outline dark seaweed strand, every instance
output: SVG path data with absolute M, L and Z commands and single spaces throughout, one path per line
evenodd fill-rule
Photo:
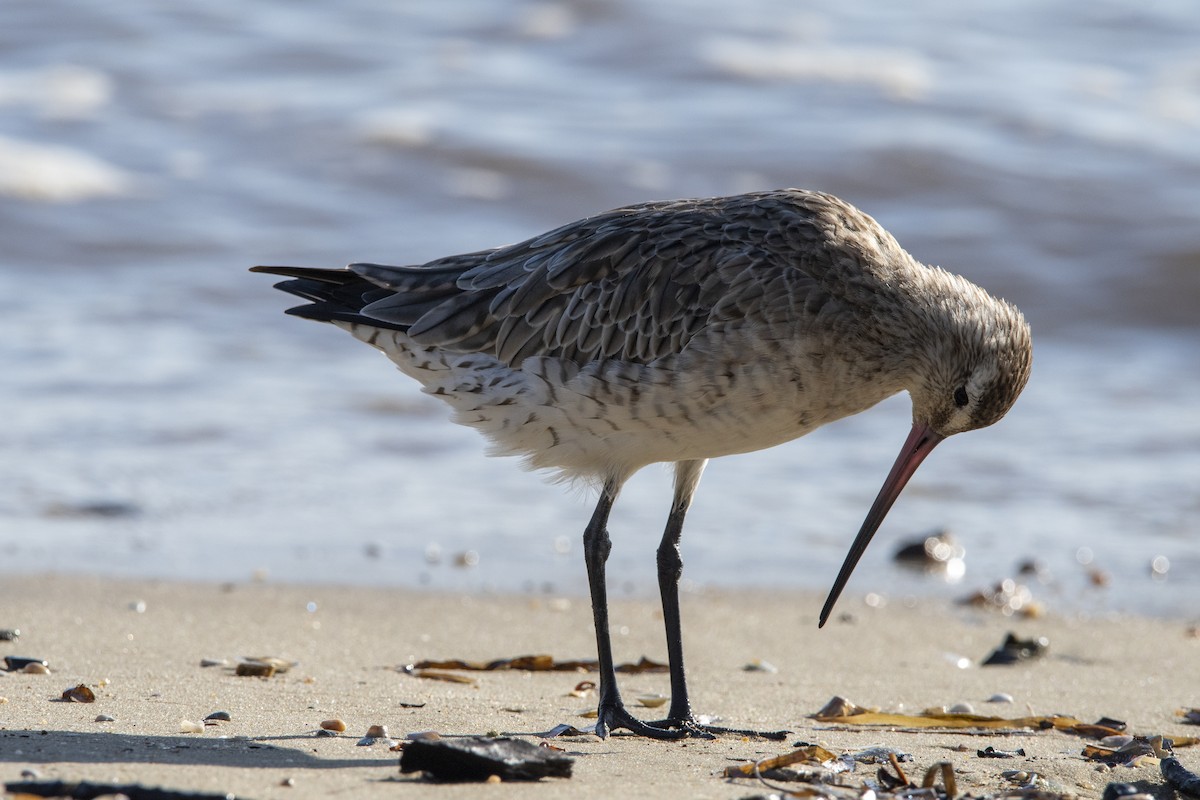
M 131 800 L 236 800 L 236 795 L 232 793 L 220 794 L 174 790 L 143 786 L 138 784 L 122 785 L 82 782 L 46 781 L 34 781 L 32 782 L 12 782 L 4 784 L 5 792 L 16 794 L 25 794 L 49 798 L 70 798 L 70 800 L 88 800 L 109 795 L 125 795 Z
M 1177 790 L 1192 797 L 1200 798 L 1200 776 L 1184 767 L 1175 756 L 1170 756 L 1160 761 L 1160 769 L 1164 779 Z

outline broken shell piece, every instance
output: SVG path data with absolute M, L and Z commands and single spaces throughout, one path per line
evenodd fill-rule
M 184 719 L 179 722 L 179 733 L 204 733 L 204 725 L 199 722 Z
M 823 707 L 813 715 L 816 719 L 833 718 L 840 718 L 870 713 L 869 709 L 862 707 L 843 697 L 835 696 Z
M 1013 703 L 1014 699 L 1012 695 L 1007 693 L 997 693 L 989 697 L 986 702 L 991 703 Z
M 966 702 L 959 702 L 949 707 L 947 711 L 952 714 L 974 714 L 975 711 L 971 704 Z
M 668 701 L 669 697 L 661 694 L 646 694 L 640 695 L 635 698 L 638 703 L 643 706 L 649 708 L 656 708 L 662 706 Z
M 100 714 L 95 718 L 95 722 L 114 722 L 115 718 L 109 715 L 104 714 Z
M 203 668 L 214 667 L 221 667 L 228 666 L 228 660 L 226 659 L 202 658 L 199 665 Z
M 61 699 L 66 702 L 92 703 L 96 699 L 94 693 L 90 688 L 83 684 L 69 688 L 62 693 Z
M 331 719 L 320 722 L 320 728 L 324 730 L 338 733 L 346 731 L 347 729 L 345 722 L 339 719 Z
M 227 711 L 216 711 L 203 718 L 207 721 L 231 721 L 231 714 Z
M 772 664 L 768 662 L 756 659 L 744 665 L 741 670 L 748 672 L 763 672 L 771 674 L 778 674 L 778 668 Z

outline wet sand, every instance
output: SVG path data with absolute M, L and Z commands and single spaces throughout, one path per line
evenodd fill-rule
M 48 659 L 52 674 L 0 673 L 0 782 L 19 781 L 24 770 L 35 770 L 39 779 L 139 784 L 254 798 L 479 796 L 740 798 L 768 791 L 752 780 L 731 781 L 720 776 L 726 766 L 788 752 L 796 741 L 819 743 L 837 754 L 883 744 L 912 754 L 910 777 L 943 760 L 954 764 L 960 793 L 993 794 L 1015 786 L 1000 775 L 1005 770 L 1037 771 L 1054 791 L 1098 798 L 1108 781 L 1137 782 L 1167 798 L 1157 766 L 1107 768 L 1081 758 L 1085 740 L 1056 730 L 984 736 L 961 732 L 836 727 L 809 717 L 836 694 L 887 711 L 913 712 L 968 702 L 977 713 L 1008 717 L 1064 713 L 1091 723 L 1103 715 L 1127 721 L 1131 733 L 1196 736 L 1200 728 L 1185 724 L 1175 710 L 1200 705 L 1200 641 L 1191 622 L 1124 617 L 1014 620 L 989 611 L 934 605 L 867 607 L 852 593 L 824 631 L 814 625 L 821 598 L 810 594 L 699 592 L 684 597 L 684 624 L 694 705 L 732 725 L 795 732 L 783 743 L 727 736 L 713 741 L 651 742 L 624 735 L 555 739 L 575 760 L 573 778 L 494 786 L 435 784 L 397 771 L 397 752 L 356 745 L 371 724 L 386 725 L 395 740 L 422 730 L 446 735 L 543 732 L 560 723 L 589 724 L 580 715 L 595 699 L 570 696 L 582 673 L 470 672 L 471 685 L 414 678 L 395 668 L 422 659 L 456 658 L 484 661 L 536 652 L 573 660 L 595 656 L 589 606 L 582 597 L 455 595 L 395 590 L 253 584 L 226 586 L 52 576 L 5 577 L 0 628 L 20 628 L 17 642 L 0 642 L 0 654 Z M 648 600 L 614 602 L 612 618 L 618 660 L 664 659 L 660 610 Z M 1050 639 L 1047 656 L 1014 666 L 979 667 L 1008 631 Z M 299 663 L 285 674 L 264 678 L 235 676 L 231 667 L 246 656 L 274 656 Z M 668 691 L 666 674 L 622 675 L 625 698 Z M 61 702 L 62 691 L 83 682 L 95 690 L 94 704 Z M 220 710 L 232 719 L 187 735 L 179 727 Z M 348 732 L 337 738 L 315 738 L 321 720 L 344 719 Z M 976 751 L 1025 749 L 1025 758 L 981 759 Z M 1200 746 L 1179 750 L 1180 761 L 1200 770 Z M 878 769 L 862 765 L 843 781 L 859 786 Z M 205 658 L 229 660 L 230 667 L 200 667 Z M 751 662 L 766 662 L 778 671 L 747 671 Z M 997 692 L 1010 694 L 1014 703 L 987 703 Z

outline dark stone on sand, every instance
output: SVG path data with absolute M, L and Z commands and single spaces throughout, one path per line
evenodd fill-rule
M 400 770 L 405 773 L 421 771 L 437 780 L 451 782 L 484 781 L 494 774 L 504 781 L 532 781 L 547 777 L 571 778 L 573 759 L 525 741 L 511 738 L 466 737 L 453 739 L 417 740 L 406 742 L 400 761 Z

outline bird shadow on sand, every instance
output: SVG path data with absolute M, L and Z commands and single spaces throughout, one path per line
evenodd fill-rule
M 273 739 L 302 739 L 314 746 L 302 748 L 277 746 L 255 737 L 222 738 L 191 736 L 163 736 L 102 732 L 91 733 L 50 730 L 0 730 L 0 763 L 122 763 L 246 768 L 333 769 L 364 767 L 396 767 L 399 756 L 350 758 L 328 757 L 350 743 L 318 739 L 309 736 L 269 737 Z M 313 750 L 318 749 L 331 752 L 327 756 Z

